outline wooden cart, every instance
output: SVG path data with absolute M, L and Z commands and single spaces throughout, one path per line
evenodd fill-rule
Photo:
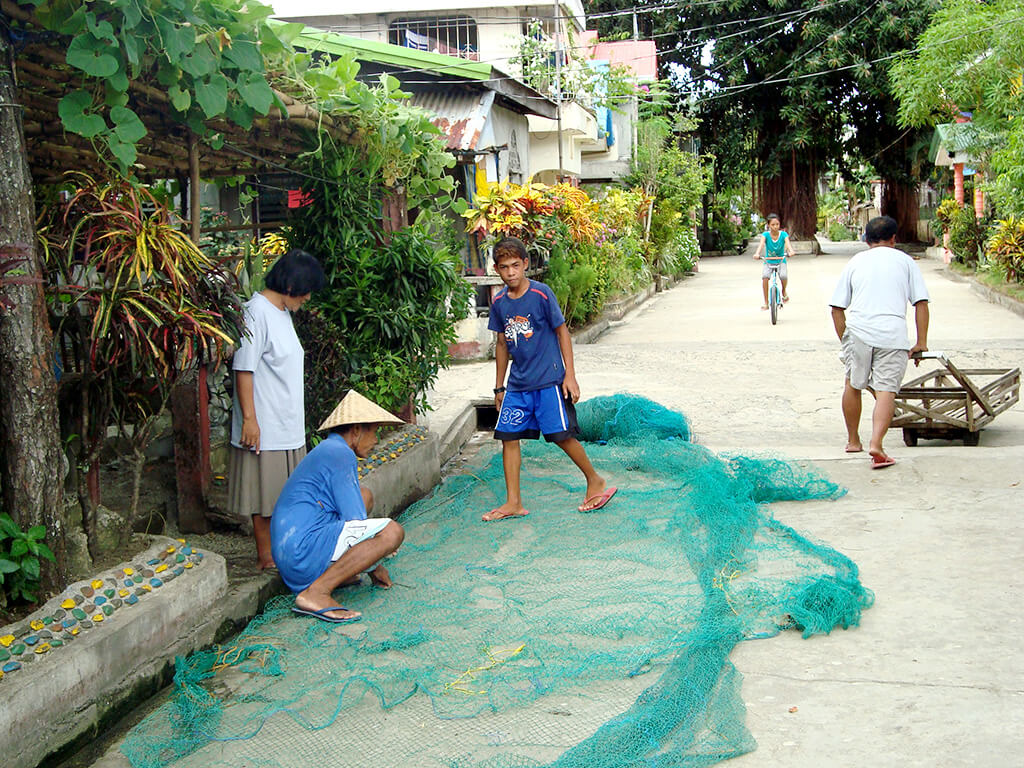
M 916 446 L 919 438 L 963 439 L 964 445 L 978 445 L 981 430 L 999 414 L 1018 402 L 1020 386 L 1020 369 L 959 369 L 942 353 L 927 352 L 917 356 L 923 360 L 936 360 L 940 367 L 905 383 L 897 393 L 895 415 L 890 427 L 902 427 L 905 445 Z

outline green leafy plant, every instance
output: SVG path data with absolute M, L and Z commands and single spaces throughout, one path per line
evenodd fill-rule
M 990 236 L 985 245 L 985 252 L 991 264 L 1004 271 L 1008 281 L 1024 282 L 1024 218 L 1011 216 L 996 222 Z
M 22 601 L 32 603 L 36 601 L 35 593 L 39 586 L 41 574 L 40 557 L 55 562 L 55 555 L 43 541 L 46 531 L 44 526 L 35 526 L 24 532 L 7 513 L 0 513 L 0 608 L 5 608 L 13 601 Z
M 269 25 L 272 8 L 251 0 L 179 0 L 169 5 L 102 0 L 84 3 L 55 0 L 18 0 L 19 4 L 35 7 L 36 16 L 44 27 L 72 39 L 65 52 L 66 63 L 82 77 L 82 86 L 67 93 L 57 105 L 64 129 L 92 140 L 97 149 L 126 173 L 138 158 L 136 144 L 148 133 L 130 98 L 133 80 L 167 94 L 169 117 L 188 126 L 195 135 L 216 141 L 216 130 L 206 122 L 221 116 L 248 130 L 257 115 L 266 115 L 273 105 L 286 109 L 268 83 L 265 59 L 293 53 L 288 40 L 301 30 L 301 25 Z
M 243 320 L 235 278 L 226 266 L 203 253 L 172 221 L 169 212 L 147 190 L 122 179 L 110 181 L 75 173 L 69 176 L 69 199 L 44 211 L 38 231 L 48 280 L 47 297 L 62 370 L 59 393 L 70 421 L 63 431 L 76 433 L 74 465 L 88 468 L 77 475 L 79 501 L 91 555 L 98 556 L 94 515 L 100 500 L 98 459 L 110 425 L 116 425 L 129 440 L 135 460 L 131 514 L 136 512 L 145 449 L 174 385 L 200 363 L 218 358 L 241 337 Z
M 950 217 L 949 224 L 949 247 L 958 261 L 968 265 L 973 265 L 977 263 L 980 256 L 983 236 L 982 231 L 973 209 L 965 206 L 958 206 Z

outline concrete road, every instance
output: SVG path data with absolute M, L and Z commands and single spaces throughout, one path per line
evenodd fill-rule
M 899 432 L 890 433 L 885 445 L 899 463 L 882 471 L 870 471 L 867 454 L 847 455 L 839 401 L 844 376 L 827 304 L 840 270 L 861 244 L 825 243 L 822 256 L 798 256 L 790 263 L 790 301 L 774 328 L 761 308 L 760 265 L 746 256 L 702 260 L 699 274 L 651 300 L 592 344 L 576 346 L 576 368 L 584 395 L 637 392 L 688 415 L 698 441 L 718 451 L 775 454 L 814 462 L 850 491 L 841 501 L 776 504 L 777 518 L 845 553 L 860 565 L 862 580 L 877 596 L 859 628 L 805 641 L 797 633 L 739 645 L 732 658 L 743 675 L 749 726 L 760 747 L 727 765 L 817 768 L 824 766 L 1007 766 L 1024 764 L 1024 663 L 1021 608 L 1024 589 L 1024 405 L 1000 414 L 973 448 L 949 441 L 922 441 L 916 449 L 904 446 Z M 932 298 L 929 348 L 946 352 L 961 367 L 1007 368 L 1024 366 L 1024 318 L 979 297 L 966 282 L 954 280 L 937 259 L 919 261 Z M 457 401 L 487 395 L 493 385 L 493 364 L 472 364 L 445 371 L 436 389 L 437 420 Z M 862 438 L 867 442 L 871 401 L 866 396 Z

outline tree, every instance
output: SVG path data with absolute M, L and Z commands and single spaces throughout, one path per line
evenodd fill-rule
M 717 191 L 736 184 L 747 171 L 754 176 L 754 195 L 763 215 L 769 208 L 783 216 L 789 230 L 797 237 L 811 237 L 815 227 L 817 178 L 831 160 L 840 163 L 852 155 L 871 159 L 893 191 L 910 184 L 907 150 L 914 140 L 897 122 L 895 106 L 888 89 L 887 70 L 878 63 L 895 52 L 910 48 L 940 0 L 881 0 L 866 5 L 836 0 L 725 0 L 713 3 L 688 0 L 673 8 L 652 1 L 641 5 L 643 16 L 650 20 L 646 33 L 658 36 L 662 71 L 673 78 L 682 100 L 689 102 L 702 123 L 706 152 L 728 158 L 716 162 L 714 183 Z M 629 13 L 599 20 L 601 32 L 633 26 Z M 615 0 L 596 4 L 602 10 L 625 4 Z M 894 205 L 908 202 L 904 193 L 890 195 Z M 748 158 L 735 157 L 738 147 L 747 149 Z M 899 214 L 907 237 L 909 217 Z
M 42 288 L 42 268 L 35 242 L 35 211 L 20 108 L 12 75 L 14 61 L 5 17 L 0 13 L 0 258 L 19 261 L 30 280 L 4 281 L 0 286 L 0 298 L 8 308 L 0 310 L 0 458 L 0 478 L 4 508 L 23 529 L 38 525 L 46 526 L 47 542 L 57 559 L 56 565 L 45 564 L 42 579 L 44 591 L 66 582 L 66 568 L 62 486 L 64 461 L 59 440 L 56 388 L 52 360 L 52 342 Z
M 1024 19 L 1019 0 L 997 0 L 981 4 L 973 0 L 951 0 L 943 5 L 921 37 L 916 51 L 901 57 L 890 67 L 894 90 L 899 103 L 898 118 L 901 125 L 909 127 L 928 127 L 955 119 L 965 112 L 973 114 L 975 145 L 970 152 L 991 176 L 988 186 L 1001 213 L 1009 215 L 1024 213 L 1024 91 L 1021 79 L 1021 63 L 1024 59 Z

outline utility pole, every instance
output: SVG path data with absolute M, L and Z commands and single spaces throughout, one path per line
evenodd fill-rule
M 561 25 L 559 0 L 555 0 L 554 7 L 556 72 L 555 81 L 556 112 L 557 128 L 557 145 L 558 167 L 556 174 L 556 181 L 561 183 L 563 164 L 561 105 L 562 101 L 561 82 L 561 58 L 562 54 L 561 37 Z

